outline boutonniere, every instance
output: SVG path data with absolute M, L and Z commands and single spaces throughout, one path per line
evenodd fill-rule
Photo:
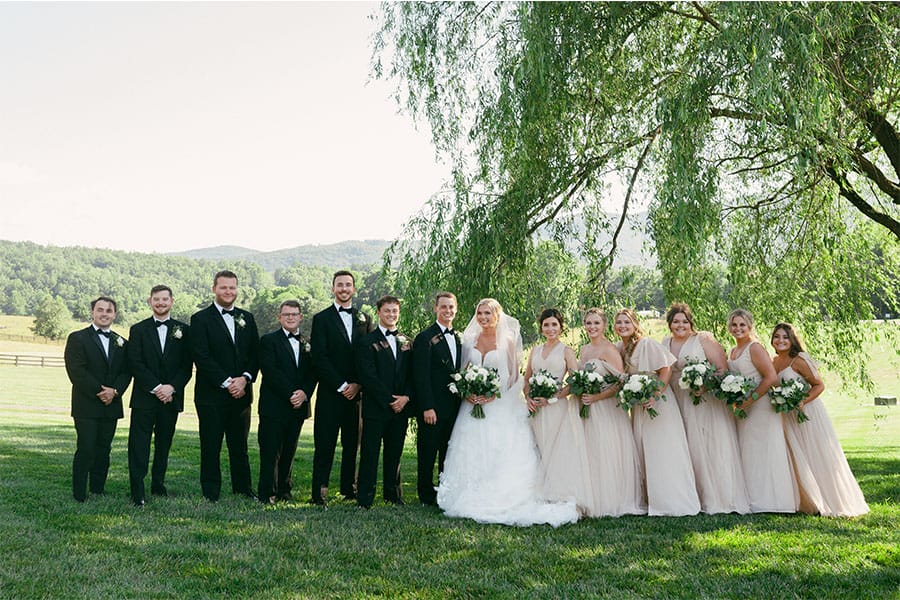
M 311 346 L 309 342 L 305 342 L 301 345 L 304 353 L 309 353 L 311 349 Z
M 410 340 L 406 336 L 401 334 L 396 337 L 396 340 L 400 347 L 400 351 L 406 351 L 410 349 Z
M 124 346 L 125 344 L 125 339 L 117 334 L 113 333 L 111 337 L 112 338 L 115 345 L 120 348 Z
M 239 313 L 234 319 L 235 324 L 239 327 L 242 328 L 246 327 L 247 323 L 243 315 Z
M 364 312 L 360 311 L 358 311 L 356 315 L 357 321 L 360 323 L 365 323 L 366 321 L 366 316 Z
M 179 340 L 183 338 L 183 331 L 181 327 L 176 324 L 172 329 L 170 337 L 174 339 Z

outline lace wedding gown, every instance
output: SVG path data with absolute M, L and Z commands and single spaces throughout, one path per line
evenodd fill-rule
M 447 516 L 470 518 L 479 522 L 523 526 L 546 523 L 555 526 L 578 521 L 578 513 L 574 502 L 544 502 L 539 490 L 539 459 L 528 421 L 528 411 L 521 394 L 522 384 L 521 378 L 507 389 L 510 374 L 507 362 L 496 350 L 489 351 L 483 358 L 477 349 L 469 347 L 464 350 L 472 363 L 497 368 L 501 381 L 501 396 L 483 406 L 485 419 L 471 417 L 472 405 L 463 401 L 449 443 L 449 447 L 437 494 L 438 505 Z

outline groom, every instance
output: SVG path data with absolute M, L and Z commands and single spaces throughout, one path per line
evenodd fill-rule
M 459 370 L 461 357 L 461 342 L 451 327 L 457 311 L 457 301 L 455 295 L 449 292 L 439 292 L 435 299 L 434 310 L 437 321 L 419 334 L 415 339 L 413 347 L 414 382 L 415 396 L 419 407 L 417 444 L 418 472 L 417 488 L 420 502 L 426 505 L 436 505 L 436 493 L 433 479 L 435 458 L 437 458 L 439 474 L 443 469 L 449 440 L 461 401 L 449 391 L 448 387 L 453 373 Z

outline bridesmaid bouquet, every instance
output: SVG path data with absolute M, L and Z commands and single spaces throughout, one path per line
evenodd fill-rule
M 500 379 L 497 369 L 471 364 L 464 369 L 451 376 L 452 381 L 448 385 L 448 389 L 462 399 L 473 396 L 497 397 L 500 392 Z M 473 418 L 480 419 L 486 418 L 482 404 L 475 404 L 470 414 Z
M 580 396 L 594 394 L 601 392 L 609 384 L 604 377 L 595 371 L 595 364 L 589 363 L 581 370 L 572 371 L 567 381 L 571 393 L 576 396 Z M 581 419 L 589 419 L 590 405 L 582 404 L 579 412 Z M 616 384 L 619 380 L 616 376 Z
M 803 400 L 805 400 L 811 387 L 808 383 L 801 379 L 796 379 L 788 380 L 782 379 L 780 386 L 773 387 L 770 391 L 770 400 L 776 413 L 787 413 L 793 411 L 797 411 L 797 422 L 802 423 L 809 420 L 809 417 L 802 411 L 801 407 Z
M 618 405 L 627 412 L 637 405 L 643 405 L 659 392 L 665 385 L 660 379 L 653 375 L 645 374 L 631 374 L 625 379 L 621 389 L 617 395 L 620 400 Z M 651 419 L 657 417 L 659 413 L 654 408 L 650 407 L 645 409 Z
M 561 387 L 561 381 L 545 369 L 540 369 L 529 378 L 529 394 L 531 398 L 545 398 L 549 404 L 555 404 L 558 400 L 555 395 Z M 534 416 L 538 411 L 529 414 L 529 417 Z
M 704 387 L 709 389 L 714 387 L 716 382 L 714 374 L 715 368 L 708 360 L 689 360 L 682 371 L 678 384 L 679 388 L 685 390 L 690 390 L 692 397 L 692 404 L 698 405 L 703 401 L 703 397 L 698 392 L 702 391 Z
M 755 400 L 759 397 L 753 390 L 758 386 L 757 382 L 752 379 L 731 371 L 727 371 L 720 377 L 716 379 L 718 383 L 714 391 L 715 395 L 722 400 L 730 407 L 737 418 L 746 419 L 747 415 L 746 411 L 740 408 L 736 405 L 747 399 L 748 395 L 752 393 L 752 399 Z

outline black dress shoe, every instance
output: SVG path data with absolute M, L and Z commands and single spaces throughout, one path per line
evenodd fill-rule
M 132 500 L 135 507 L 142 508 L 145 506 L 145 500 L 142 498 L 136 498 Z
M 277 500 L 280 501 L 291 502 L 293 501 L 293 497 L 291 493 L 292 492 L 285 492 L 277 494 Z
M 357 500 L 357 495 L 354 493 L 351 493 L 347 494 L 342 494 L 344 500 L 347 501 L 353 501 Z
M 404 506 L 405 504 L 404 500 L 401 498 L 397 498 L 395 499 L 387 499 L 386 501 L 391 504 L 397 506 Z
M 164 497 L 168 496 L 167 491 L 165 487 L 160 487 L 162 488 L 152 488 L 151 490 L 151 494 L 155 496 L 160 496 Z
M 267 497 L 261 497 L 259 500 L 262 504 L 274 506 L 276 503 L 276 497 L 274 496 L 271 496 Z
M 361 503 L 357 504 L 357 507 L 361 509 L 368 510 L 371 508 L 371 504 L 364 504 Z
M 211 503 L 215 503 L 218 502 L 219 497 L 213 497 L 204 495 L 203 497 L 209 502 Z
M 240 494 L 250 499 L 255 501 L 259 499 L 255 493 L 251 491 L 243 491 L 245 492 L 240 492 Z
M 420 499 L 420 503 L 423 505 L 428 506 L 437 506 L 437 502 L 436 499 L 431 499 L 425 498 L 427 499 Z

